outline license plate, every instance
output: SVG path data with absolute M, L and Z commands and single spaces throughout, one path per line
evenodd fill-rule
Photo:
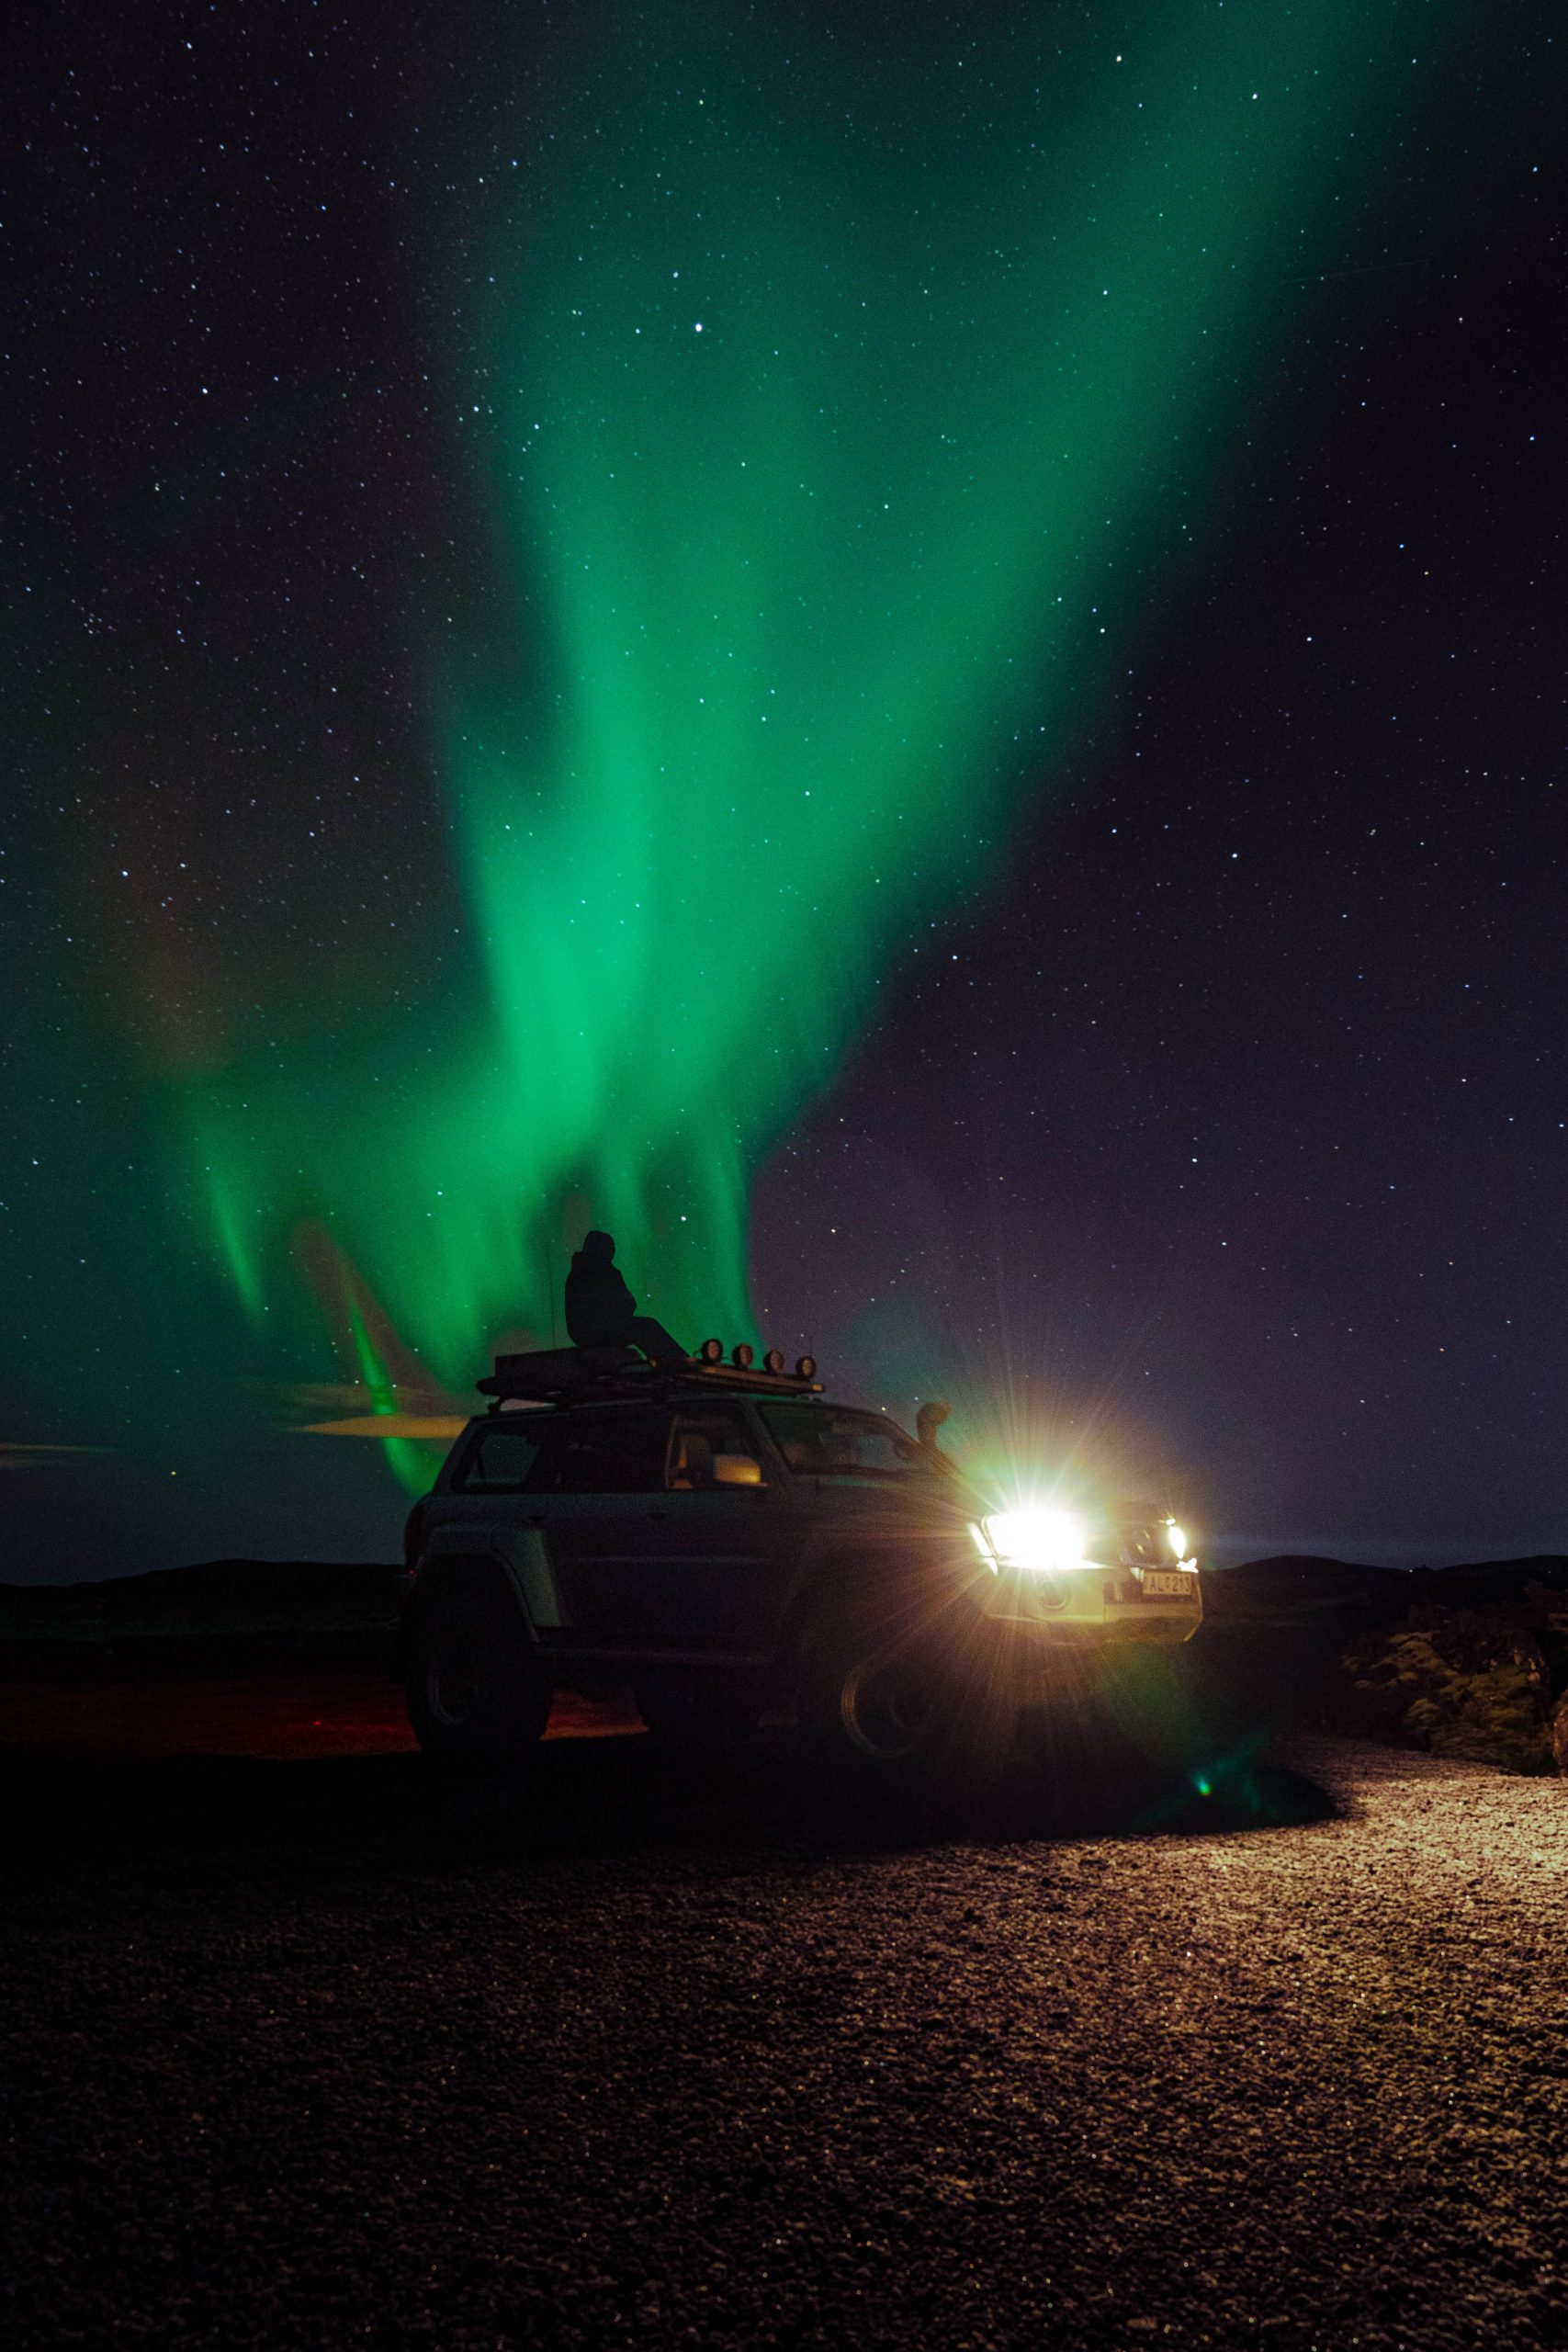
M 1182 1572 L 1163 1572 L 1145 1571 L 1142 1580 L 1144 1597 L 1186 1599 L 1195 1591 L 1195 1579 Z

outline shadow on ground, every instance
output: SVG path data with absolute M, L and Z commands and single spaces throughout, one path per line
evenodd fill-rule
M 985 1799 L 898 1804 L 858 1803 L 806 1777 L 782 1740 L 739 1763 L 704 1767 L 662 1757 L 645 1734 L 546 1744 L 526 1774 L 513 1780 L 445 1780 L 412 1753 L 281 1761 L 214 1755 L 98 1759 L 27 1747 L 0 1750 L 0 1868 L 48 1875 L 96 1863 L 109 1871 L 182 1857 L 193 1864 L 237 1860 L 407 1863 L 423 1868 L 487 1859 L 626 1855 L 669 1849 L 836 1852 L 964 1842 L 1230 1834 L 1314 1823 L 1333 1816 L 1332 1800 L 1306 1776 L 1258 1759 L 1245 1744 L 1195 1770 L 1163 1770 L 1125 1756 L 1018 1764 Z

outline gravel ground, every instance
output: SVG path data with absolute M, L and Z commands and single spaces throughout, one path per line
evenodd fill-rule
M 14 1749 L 2 1766 L 7 1891 L 0 1948 L 6 2227 L 17 2235 L 0 2307 L 6 2345 L 569 2346 L 1529 2346 L 1568 2337 L 1568 1789 L 1332 1741 L 1306 1742 L 1201 1795 L 1113 1785 L 1065 1805 L 1017 1788 L 969 1821 L 899 1826 L 844 1818 L 763 1769 L 720 1785 L 667 1776 L 637 1736 L 554 1742 L 525 1797 L 433 1795 L 415 1757 L 123 1759 Z

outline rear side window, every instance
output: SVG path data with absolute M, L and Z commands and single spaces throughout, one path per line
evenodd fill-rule
M 666 1414 L 631 1411 L 556 1422 L 546 1434 L 541 1456 L 529 1479 L 529 1491 L 606 1493 L 648 1492 L 662 1490 L 669 1421 Z
M 675 1490 L 702 1490 L 716 1485 L 713 1466 L 715 1456 L 743 1457 L 757 1465 L 758 1483 L 764 1483 L 756 1442 L 740 1414 L 731 1409 L 712 1408 L 682 1412 L 675 1420 L 671 1442 L 668 1483 Z
M 480 1431 L 458 1468 L 453 1482 L 456 1491 L 517 1492 L 526 1490 L 540 1453 L 543 1431 L 517 1426 L 515 1417 L 505 1427 L 498 1423 Z

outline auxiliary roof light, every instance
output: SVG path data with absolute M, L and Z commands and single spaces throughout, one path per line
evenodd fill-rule
M 763 1359 L 763 1370 L 771 1374 L 780 1374 L 784 1371 L 785 1359 L 783 1351 L 775 1348 L 766 1351 Z
M 710 1337 L 704 1340 L 698 1351 L 700 1361 L 706 1364 L 715 1365 L 722 1363 L 724 1355 L 723 1340 L 716 1337 Z
M 750 1369 L 753 1363 L 755 1351 L 750 1342 L 739 1342 L 731 1349 L 731 1362 L 738 1368 L 743 1370 Z
M 795 1375 L 804 1380 L 809 1380 L 814 1377 L 817 1368 L 817 1362 L 813 1356 L 807 1354 L 800 1357 L 795 1363 Z

